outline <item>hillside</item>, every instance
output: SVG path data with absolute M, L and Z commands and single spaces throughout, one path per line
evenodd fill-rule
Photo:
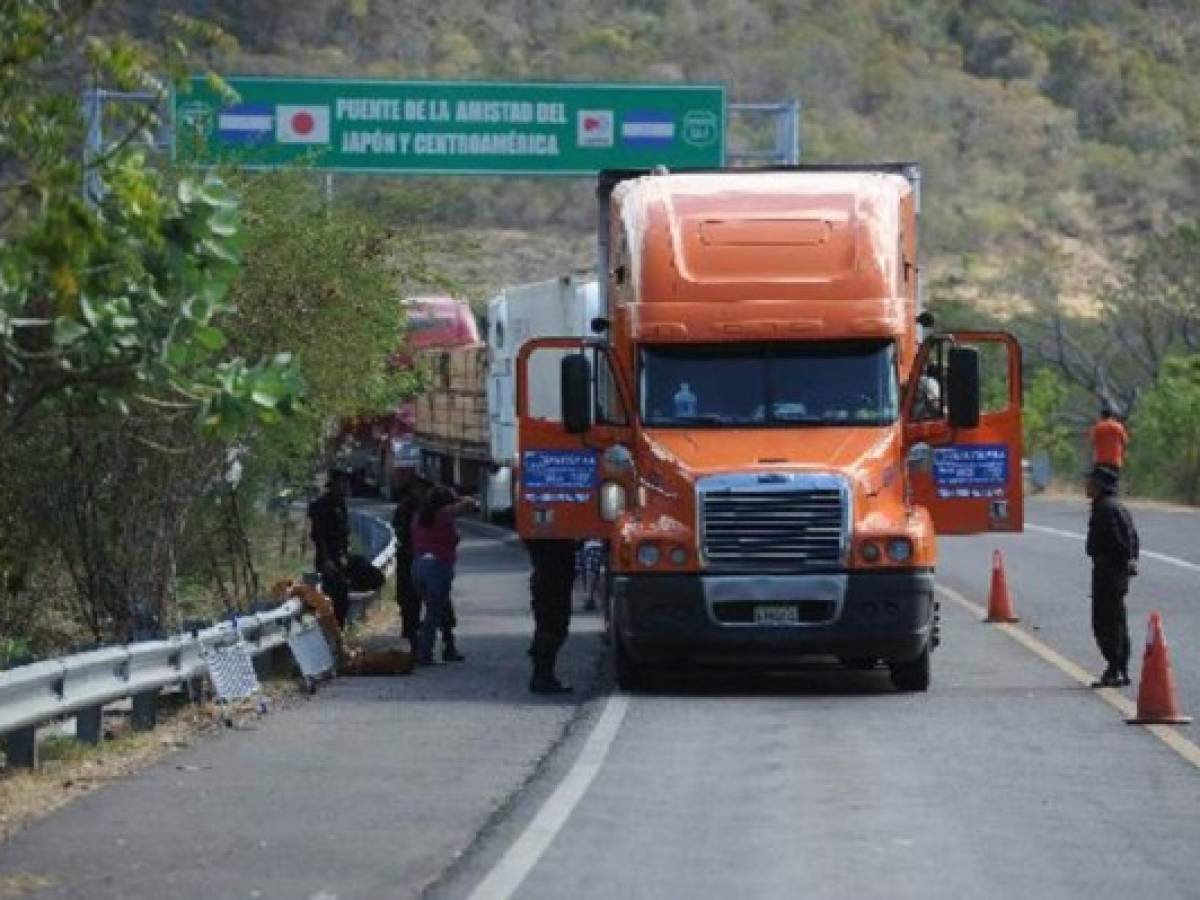
M 1022 295 L 1020 272 L 1052 267 L 1063 273 L 1062 292 L 1086 309 L 1093 280 L 1103 276 L 1113 247 L 1200 213 L 1195 146 L 1200 138 L 1200 5 L 1193 0 L 990 0 L 864 0 L 835 4 L 812 0 L 629 0 L 600 5 L 577 0 L 451 0 L 433 5 L 406 0 L 166 0 L 150 9 L 133 1 L 106 8 L 107 23 L 149 37 L 160 27 L 166 9 L 214 20 L 236 39 L 237 48 L 212 62 L 220 71 L 414 78 L 648 79 L 722 81 L 736 100 L 802 99 L 805 160 L 918 159 L 926 170 L 924 238 L 931 295 L 1002 303 Z M 581 183 L 517 180 L 440 183 L 450 198 L 430 214 L 437 223 L 469 228 L 564 228 L 582 236 L 590 227 L 590 189 Z M 370 197 L 373 186 L 352 188 Z

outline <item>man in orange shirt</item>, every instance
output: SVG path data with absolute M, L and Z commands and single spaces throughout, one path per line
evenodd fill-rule
M 1119 474 L 1124 463 L 1125 451 L 1129 440 L 1127 431 L 1121 423 L 1115 419 L 1112 409 L 1106 406 L 1101 410 L 1101 420 L 1092 427 L 1090 437 L 1093 449 L 1093 463 L 1097 466 L 1102 466 Z

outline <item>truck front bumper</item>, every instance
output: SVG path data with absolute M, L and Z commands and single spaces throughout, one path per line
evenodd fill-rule
M 634 662 L 646 664 L 684 664 L 799 665 L 821 656 L 907 661 L 918 657 L 933 637 L 936 621 L 933 572 L 929 569 L 770 576 L 722 575 L 614 575 L 611 594 L 613 627 L 625 651 Z M 785 624 L 760 623 L 768 607 L 795 607 L 797 622 Z

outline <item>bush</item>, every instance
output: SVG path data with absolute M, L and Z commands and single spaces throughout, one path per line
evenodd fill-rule
M 1062 416 L 1069 394 L 1070 387 L 1059 374 L 1049 368 L 1041 368 L 1025 386 L 1023 417 L 1025 452 L 1030 456 L 1038 452 L 1044 452 L 1048 455 L 1054 472 L 1059 475 L 1078 473 L 1080 465 L 1079 454 L 1071 429 L 1064 421 Z
M 1163 377 L 1144 397 L 1132 422 L 1129 458 L 1129 485 L 1134 492 L 1200 505 L 1200 354 L 1170 358 L 1165 364 Z

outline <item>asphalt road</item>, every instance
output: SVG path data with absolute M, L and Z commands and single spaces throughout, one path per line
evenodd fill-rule
M 0 845 L 0 898 L 7 900 L 5 877 L 33 875 L 54 882 L 36 897 L 105 898 L 397 898 L 417 896 L 478 839 L 569 731 L 590 693 L 563 699 L 535 698 L 528 693 L 528 562 L 520 546 L 480 535 L 464 538 L 454 595 L 460 622 L 458 639 L 467 662 L 418 670 L 412 677 L 341 678 L 321 688 L 312 701 L 266 715 L 249 730 L 230 732 L 176 754 L 144 772 L 86 796 Z M 596 617 L 577 615 L 561 671 L 584 687 L 599 684 L 601 648 Z
M 1200 770 L 1144 729 L 1127 726 L 1111 705 L 962 606 L 944 599 L 945 644 L 935 657 L 934 689 L 925 697 L 892 693 L 883 674 L 814 673 L 738 682 L 696 677 L 658 694 L 632 697 L 593 779 L 564 820 L 550 784 L 535 792 L 439 896 L 465 896 L 477 885 L 494 886 L 506 872 L 518 898 L 801 897 L 1197 897 L 1200 889 Z M 1028 511 L 1032 529 L 1021 537 L 952 539 L 943 545 L 940 582 L 985 605 L 992 549 L 1002 548 L 1022 627 L 1069 660 L 1094 669 L 1097 656 L 1089 633 L 1088 571 L 1080 540 L 1057 532 L 1083 532 L 1087 509 L 1083 503 L 1034 501 Z M 1152 604 L 1165 614 L 1184 706 L 1200 713 L 1197 592 L 1200 515 L 1137 507 L 1145 548 L 1180 560 L 1147 558 L 1134 593 L 1131 617 L 1140 621 Z M 532 834 L 553 824 L 555 811 L 562 826 L 541 854 L 519 851 Z M 563 763 L 560 784 L 577 772 Z
M 1146 729 L 1127 725 L 1110 705 L 978 615 L 944 597 L 944 645 L 934 657 L 934 686 L 925 696 L 894 693 L 885 673 L 816 672 L 738 679 L 693 674 L 651 695 L 610 695 L 595 618 L 578 617 L 567 670 L 595 690 L 561 703 L 531 701 L 524 689 L 525 600 L 523 555 L 511 542 L 467 541 L 457 591 L 467 663 L 405 678 L 342 680 L 309 704 L 264 718 L 256 730 L 207 742 L 53 815 L 0 848 L 0 875 L 20 870 L 56 879 L 46 897 L 467 897 L 481 885 L 508 885 L 521 898 L 604 897 L 1200 897 L 1200 769 Z M 991 552 L 1002 548 L 1022 630 L 1093 672 L 1099 661 L 1089 632 L 1088 572 L 1080 540 L 1087 512 L 1083 503 L 1032 501 L 1025 535 L 945 541 L 939 580 L 978 604 L 985 604 Z M 1130 613 L 1139 657 L 1145 613 L 1162 610 L 1184 710 L 1200 715 L 1200 610 L 1200 515 L 1135 507 L 1147 557 L 1135 585 Z
M 1001 549 L 1006 563 L 1006 574 L 1020 624 L 1058 651 L 1097 674 L 1104 668 L 1090 631 L 1090 567 L 1083 548 L 1088 512 L 1086 500 L 1033 500 L 1027 504 L 1025 534 L 1009 536 L 941 539 L 939 580 L 985 604 L 993 549 Z M 1185 710 L 1200 717 L 1200 512 L 1135 504 L 1130 507 L 1139 530 L 1143 550 L 1139 576 L 1132 580 L 1127 602 L 1133 651 L 1130 673 L 1135 683 L 1125 694 L 1135 698 L 1149 612 L 1161 611 L 1180 699 Z

